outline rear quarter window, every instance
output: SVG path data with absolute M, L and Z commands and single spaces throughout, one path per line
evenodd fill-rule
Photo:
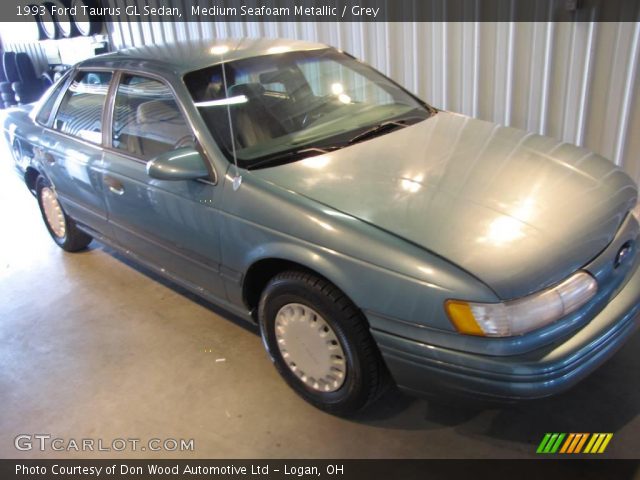
M 35 108 L 37 109 L 36 122 L 42 125 L 48 125 L 54 107 L 66 83 L 68 75 L 64 75 L 60 80 L 49 89 L 43 96 L 43 105 Z

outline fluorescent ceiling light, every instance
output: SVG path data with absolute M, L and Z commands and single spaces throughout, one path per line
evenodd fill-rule
M 267 53 L 272 54 L 283 53 L 291 50 L 291 47 L 287 46 L 273 46 L 275 47 L 270 47 L 267 51 Z
M 218 45 L 220 46 L 215 46 L 210 49 L 210 52 L 215 55 L 222 55 L 228 52 L 230 48 L 226 45 Z
M 217 100 L 208 101 L 200 102 L 196 102 L 195 105 L 197 107 L 210 107 L 231 105 L 238 104 L 246 103 L 249 99 L 244 95 L 237 95 L 239 96 L 230 97 Z

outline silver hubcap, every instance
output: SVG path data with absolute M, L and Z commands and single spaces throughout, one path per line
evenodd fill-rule
M 289 369 L 304 383 L 309 387 L 320 392 L 332 392 L 337 390 L 343 385 L 346 375 L 346 359 L 342 348 L 334 332 L 321 315 L 312 309 L 304 305 L 296 303 L 292 303 L 284 306 L 277 312 L 275 323 L 275 331 L 277 343 L 281 354 Z
M 44 187 L 41 191 L 41 198 L 47 223 L 56 236 L 60 238 L 64 238 L 66 231 L 66 224 L 63 212 L 57 199 L 55 192 L 50 187 Z

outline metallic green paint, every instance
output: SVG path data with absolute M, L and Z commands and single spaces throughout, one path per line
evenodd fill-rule
M 451 261 L 483 280 L 503 299 L 519 298 L 561 281 L 592 259 L 608 245 L 637 198 L 637 187 L 629 177 L 605 159 L 586 150 L 545 137 L 442 111 L 433 117 L 410 127 L 345 149 L 282 166 L 253 172 L 256 176 L 383 229 Z
M 189 147 L 184 147 L 160 155 L 148 162 L 146 167 L 147 173 L 151 178 L 162 180 L 192 180 L 200 178 L 206 178 L 210 175 L 206 166 L 206 161 L 198 151 Z
M 19 140 L 23 156 L 16 160 L 16 170 L 24 176 L 27 168 L 46 176 L 55 188 L 62 206 L 83 229 L 185 287 L 251 321 L 243 293 L 244 276 L 257 261 L 280 259 L 307 267 L 333 282 L 364 312 L 394 378 L 404 389 L 423 392 L 431 387 L 428 378 L 455 390 L 507 397 L 536 397 L 568 388 L 599 365 L 637 329 L 640 316 L 638 221 L 627 212 L 637 204 L 637 188 L 628 176 L 608 161 L 583 149 L 540 136 L 444 112 L 422 122 L 343 149 L 274 168 L 241 172 L 243 184 L 235 191 L 232 185 L 234 171 L 209 134 L 182 81 L 182 73 L 219 61 L 210 51 L 217 44 L 150 47 L 98 57 L 78 66 L 139 73 L 164 79 L 172 90 L 207 161 L 208 180 L 169 180 L 149 177 L 146 162 L 110 148 L 108 131 L 103 136 L 103 145 L 92 145 L 36 123 L 25 108 L 11 110 L 4 121 L 4 133 L 10 145 Z M 456 333 L 442 307 L 450 297 L 480 302 L 496 302 L 525 295 L 568 277 L 580 267 L 597 277 L 600 292 L 588 305 L 552 325 L 518 337 L 494 338 L 469 337 Z M 278 48 L 310 49 L 324 46 L 279 40 L 248 40 L 233 44 L 225 59 L 276 52 Z M 613 267 L 621 247 L 633 245 L 624 265 Z M 583 355 L 590 344 L 600 348 L 591 355 Z M 179 165 L 180 176 L 194 167 Z M 539 376 L 523 383 L 528 371 Z

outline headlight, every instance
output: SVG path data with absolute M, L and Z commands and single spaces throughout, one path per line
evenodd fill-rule
M 631 211 L 631 213 L 635 216 L 638 221 L 640 221 L 640 199 L 639 201 L 636 205 Z
M 481 336 L 504 337 L 523 334 L 551 323 L 577 310 L 595 296 L 598 288 L 596 280 L 586 272 L 580 271 L 558 285 L 538 293 L 517 300 L 501 303 L 477 303 L 454 300 L 449 300 L 444 304 L 450 319 L 458 331 L 464 334 Z

